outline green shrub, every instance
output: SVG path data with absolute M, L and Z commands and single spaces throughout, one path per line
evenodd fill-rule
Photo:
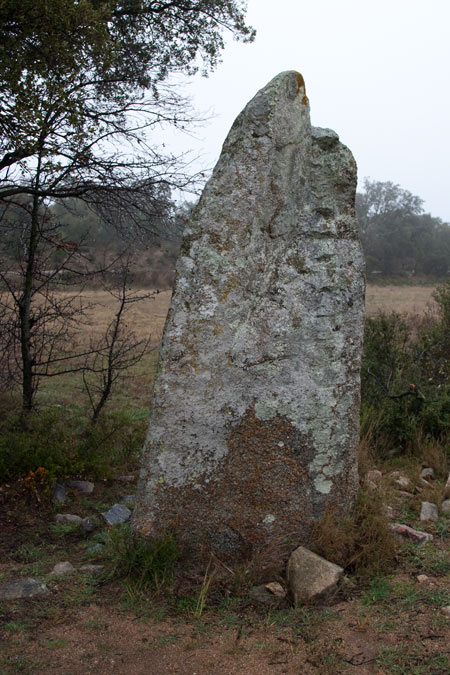
M 19 413 L 5 414 L 0 423 L 0 482 L 25 478 L 36 489 L 44 485 L 37 485 L 37 479 L 48 487 L 52 486 L 56 480 L 70 476 L 79 475 L 94 478 L 110 478 L 115 468 L 128 466 L 131 462 L 136 462 L 141 450 L 145 433 L 145 421 L 125 411 L 114 411 L 103 415 L 95 425 L 90 424 L 88 418 L 79 411 L 60 408 L 41 412 L 34 412 L 29 416 L 25 429 Z
M 111 577 L 127 579 L 138 590 L 151 587 L 156 588 L 166 584 L 173 578 L 176 563 L 180 557 L 180 552 L 174 535 L 171 532 L 160 538 L 149 538 L 133 533 L 128 524 L 113 526 L 108 534 L 106 545 L 105 554 L 109 559 L 111 567 L 110 573 Z

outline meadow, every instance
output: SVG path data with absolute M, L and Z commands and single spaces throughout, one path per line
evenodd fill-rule
M 441 515 L 437 521 L 420 522 L 421 502 L 441 503 L 449 468 L 449 445 L 446 434 L 425 433 L 415 397 L 409 395 L 382 408 L 373 378 L 367 379 L 360 451 L 360 496 L 354 513 L 344 522 L 335 522 L 331 516 L 317 525 L 316 551 L 346 568 L 348 583 L 323 605 L 294 609 L 285 598 L 261 605 L 250 592 L 255 585 L 272 581 L 286 583 L 279 571 L 261 567 L 261 557 L 237 563 L 211 558 L 207 569 L 196 567 L 171 539 L 151 543 L 134 539 L 127 525 L 107 528 L 100 513 L 136 491 L 141 449 L 147 423 L 151 386 L 156 368 L 157 350 L 170 300 L 170 290 L 131 306 L 126 325 L 140 337 L 151 337 L 150 351 L 119 383 L 94 429 L 84 422 L 87 402 L 79 374 L 69 375 L 43 383 L 35 426 L 24 434 L 7 425 L 14 412 L 5 401 L 6 413 L 0 423 L 0 469 L 2 453 L 18 471 L 0 486 L 0 582 L 27 576 L 46 582 L 50 594 L 33 599 L 0 601 L 0 673 L 128 674 L 177 675 L 244 674 L 248 675 L 334 673 L 441 675 L 449 672 L 450 619 L 442 612 L 450 603 L 450 520 Z M 398 391 L 416 372 L 408 360 L 411 340 L 403 340 L 405 325 L 417 326 L 433 307 L 433 287 L 369 285 L 366 298 L 370 346 L 365 358 L 387 356 L 400 364 L 399 377 L 389 376 Z M 90 308 L 77 338 L 80 346 L 103 333 L 116 309 L 111 296 L 97 289 L 83 293 Z M 433 534 L 434 540 L 426 545 L 393 539 L 386 507 L 396 521 Z M 96 485 L 91 495 L 68 488 L 64 506 L 51 500 L 54 479 L 61 481 L 71 478 L 89 479 Z M 93 531 L 55 521 L 56 512 L 76 514 L 94 522 Z M 69 560 L 76 570 L 62 577 L 51 574 L 54 564 Z M 382 323 L 379 311 L 405 314 L 405 319 Z M 424 467 L 433 469 L 433 479 L 424 484 L 420 474 Z M 86 563 L 102 566 L 90 574 L 81 569 Z M 400 490 L 397 482 L 400 475 L 408 481 L 408 487 Z M 415 431 L 409 439 L 397 433 L 405 428 Z M 375 483 L 366 477 L 373 470 L 380 471 Z M 30 471 L 32 457 L 38 463 Z

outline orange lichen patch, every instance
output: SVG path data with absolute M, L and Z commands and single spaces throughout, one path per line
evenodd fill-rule
M 305 91 L 305 84 L 303 76 L 299 73 L 297 73 L 297 96 L 299 93 L 301 88 L 302 90 L 302 87 Z
M 306 105 L 309 103 L 309 100 L 307 96 L 305 94 L 302 98 L 302 102 L 305 106 Z
M 300 543 L 306 541 L 314 519 L 310 480 L 306 468 L 314 452 L 311 441 L 299 433 L 288 420 L 280 416 L 270 420 L 258 420 L 252 406 L 237 426 L 230 430 L 228 441 L 228 454 L 220 463 L 212 477 L 198 476 L 186 477 L 185 485 L 175 488 L 162 483 L 156 485 L 154 498 L 158 508 L 154 521 L 156 527 L 162 530 L 174 528 L 181 537 L 192 541 L 206 541 L 221 554 L 239 557 L 250 555 L 276 542 L 280 549 L 279 564 L 283 566 L 283 551 L 288 552 Z

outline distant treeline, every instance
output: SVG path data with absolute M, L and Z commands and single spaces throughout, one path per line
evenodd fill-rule
M 450 276 L 450 226 L 438 218 L 424 212 L 422 199 L 390 182 L 379 182 L 365 179 L 363 192 L 357 194 L 356 205 L 361 234 L 361 239 L 366 261 L 367 276 L 372 280 L 378 277 L 409 277 L 439 279 Z

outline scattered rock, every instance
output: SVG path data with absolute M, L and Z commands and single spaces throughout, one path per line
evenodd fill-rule
M 14 580 L 6 582 L 0 585 L 0 599 L 2 600 L 26 598 L 47 594 L 50 592 L 45 584 L 32 578 L 26 578 L 24 579 Z
M 381 481 L 382 477 L 382 472 L 378 470 L 371 470 L 367 472 L 366 479 L 367 481 L 371 481 L 375 483 L 377 483 Z
M 423 486 L 427 487 L 431 487 L 431 483 L 425 479 L 424 478 L 420 478 L 420 481 Z M 418 489 L 417 487 L 416 489 Z
M 81 524 L 82 528 L 87 532 L 91 532 L 95 530 L 97 526 L 94 520 L 88 517 L 86 517 L 82 519 Z
M 406 491 L 401 490 L 398 492 L 398 496 L 402 498 L 407 499 L 414 497 L 415 496 L 411 493 Z
M 66 482 L 66 485 L 71 488 L 75 489 L 83 493 L 87 494 L 91 494 L 94 490 L 95 486 L 92 482 L 80 480 L 72 480 Z
M 278 605 L 283 598 L 271 592 L 266 586 L 263 584 L 250 588 L 249 593 L 249 597 L 254 601 L 261 604 L 274 606 Z
M 427 575 L 421 574 L 422 575 L 418 575 L 416 579 L 419 584 L 423 584 L 429 581 L 429 577 Z
M 122 504 L 116 504 L 107 511 L 108 512 L 100 513 L 108 525 L 111 526 L 113 525 L 127 522 L 131 516 L 131 512 L 129 508 L 128 508 Z
M 126 505 L 127 506 L 133 508 L 136 502 L 136 495 L 134 494 L 129 494 L 131 495 L 127 495 L 122 498 L 121 503 Z
M 441 608 L 441 614 L 448 618 L 450 618 L 450 605 Z
M 73 565 L 69 561 L 65 561 L 56 564 L 50 573 L 53 576 L 61 576 L 74 573 L 76 571 Z
M 98 575 L 104 568 L 104 566 L 102 565 L 89 564 L 85 564 L 80 567 L 80 571 L 83 572 L 89 573 L 93 575 Z
M 437 521 L 439 517 L 438 514 L 438 509 L 436 504 L 428 502 L 422 502 L 421 506 L 420 521 Z
M 305 548 L 300 546 L 290 556 L 287 567 L 287 578 L 289 589 L 294 601 L 294 606 L 299 606 L 311 603 L 324 598 L 336 589 L 339 580 L 342 575 L 344 570 L 337 565 L 328 561 Z
M 286 597 L 286 592 L 279 582 L 271 582 L 265 585 L 265 586 L 268 591 L 274 595 L 278 597 L 282 598 Z
M 425 532 L 416 530 L 406 525 L 397 523 L 390 524 L 390 526 L 394 533 L 400 537 L 407 539 L 412 540 L 418 543 L 426 543 L 433 540 L 433 535 Z
M 399 478 L 395 480 L 395 482 L 400 488 L 405 489 L 409 487 L 410 485 L 410 481 L 407 477 L 403 476 L 400 476 Z
M 136 478 L 135 475 L 129 474 L 131 475 L 126 475 L 118 476 L 116 480 L 123 483 L 128 483 L 135 482 Z
M 444 500 L 441 505 L 441 510 L 442 514 L 446 515 L 450 515 L 450 499 L 446 499 L 448 500 Z
M 56 513 L 55 519 L 57 523 L 70 524 L 80 524 L 82 523 L 82 519 L 80 516 L 72 514 L 62 514 L 58 513 L 57 515 Z
M 445 498 L 450 497 L 450 473 L 449 475 L 446 482 L 446 483 L 444 487 L 444 496 L 447 497 Z
M 432 480 L 435 478 L 434 471 L 431 467 L 426 467 L 428 468 L 424 468 L 421 472 L 420 477 L 426 480 Z
M 394 479 L 400 477 L 400 472 L 398 471 L 394 471 L 390 473 L 389 476 Z
M 53 501 L 62 504 L 64 504 L 67 498 L 66 490 L 65 489 L 64 485 L 57 483 L 54 486 L 52 496 Z
M 394 518 L 394 511 L 393 507 L 385 505 L 383 509 L 385 516 L 391 519 Z

